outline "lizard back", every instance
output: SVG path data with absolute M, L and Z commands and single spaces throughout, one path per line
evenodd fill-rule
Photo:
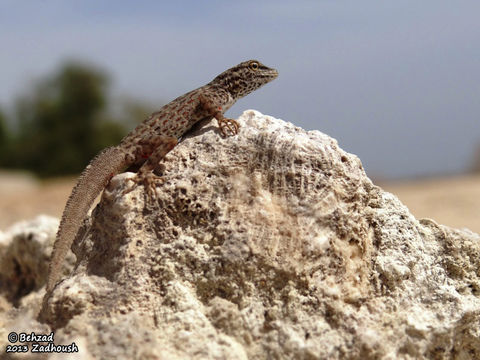
M 124 146 L 135 143 L 152 133 L 179 138 L 191 129 L 193 125 L 201 121 L 207 121 L 215 116 L 211 114 L 211 108 L 215 108 L 223 114 L 239 99 L 276 78 L 279 74 L 276 70 L 268 67 L 255 60 L 250 60 L 241 63 L 223 72 L 207 84 L 178 97 L 164 106 L 140 124 L 121 141 Z M 201 99 L 206 99 L 211 103 L 209 108 L 203 108 Z

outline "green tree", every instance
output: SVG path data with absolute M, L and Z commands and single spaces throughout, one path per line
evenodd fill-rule
M 2 111 L 0 111 L 0 166 L 1 166 L 7 156 L 8 149 L 9 143 L 9 135 L 5 120 L 5 117 Z
M 103 72 L 88 66 L 76 63 L 68 63 L 61 68 L 59 72 L 39 83 L 34 89 L 33 94 L 18 101 L 17 106 L 17 116 L 19 123 L 19 132 L 13 146 L 16 158 L 11 159 L 9 166 L 27 168 L 42 176 L 46 176 L 77 173 L 81 171 L 93 156 L 101 149 L 107 146 L 118 142 L 125 133 L 125 128 L 118 123 L 110 121 L 106 116 L 108 78 Z

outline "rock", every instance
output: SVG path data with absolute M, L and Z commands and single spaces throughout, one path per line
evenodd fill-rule
M 46 216 L 39 216 L 33 220 L 20 222 L 12 226 L 5 232 L 0 232 L 0 294 L 4 296 L 11 304 L 18 306 L 24 296 L 33 292 L 40 290 L 45 283 L 48 270 L 48 264 L 53 242 L 58 225 L 58 220 L 52 217 Z M 73 261 L 73 254 L 68 259 Z
M 20 222 L 12 226 L 5 232 L 0 232 L 0 347 L 2 352 L 0 358 L 5 359 L 39 359 L 34 354 L 28 353 L 31 357 L 26 356 L 22 353 L 9 353 L 10 357 L 5 357 L 7 345 L 25 345 L 18 342 L 8 342 L 8 336 L 11 332 L 22 333 L 51 333 L 50 327 L 46 324 L 41 324 L 35 319 L 40 311 L 44 294 L 44 287 L 48 270 L 48 263 L 59 222 L 56 218 L 41 215 L 32 220 Z M 67 257 L 64 270 L 66 274 L 72 269 L 74 256 L 71 252 Z
M 55 330 L 55 343 L 78 343 L 83 358 L 130 359 L 183 359 L 187 358 L 232 359 L 317 359 L 480 358 L 480 335 L 479 266 L 480 236 L 469 231 L 452 229 L 428 219 L 416 220 L 395 196 L 374 185 L 367 177 L 358 158 L 341 150 L 335 140 L 317 131 L 307 132 L 288 123 L 249 110 L 240 117 L 241 133 L 235 137 L 221 138 L 213 125 L 196 131 L 173 150 L 164 161 L 163 184 L 158 184 L 154 198 L 148 196 L 143 186 L 135 186 L 131 172 L 113 178 L 92 215 L 80 232 L 72 248 L 78 259 L 72 274 L 59 283 L 45 302 L 39 318 Z

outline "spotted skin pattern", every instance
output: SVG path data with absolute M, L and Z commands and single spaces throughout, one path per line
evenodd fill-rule
M 65 256 L 94 200 L 107 185 L 111 177 L 132 166 L 138 166 L 137 180 L 144 182 L 147 192 L 152 193 L 152 171 L 164 157 L 195 124 L 207 122 L 213 118 L 217 120 L 221 133 L 225 136 L 238 134 L 239 126 L 235 120 L 223 117 L 223 113 L 229 109 L 237 100 L 276 78 L 279 74 L 276 70 L 268 67 L 255 60 L 250 60 L 241 63 L 223 72 L 207 84 L 177 98 L 154 113 L 132 131 L 116 146 L 105 149 L 94 158 L 80 176 L 66 204 L 54 244 L 47 283 L 47 295 L 60 278 L 60 272 Z

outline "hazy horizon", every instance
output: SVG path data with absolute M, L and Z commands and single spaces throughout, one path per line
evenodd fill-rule
M 479 2 L 407 1 L 388 3 L 373 1 L 298 1 L 230 2 L 212 1 L 207 4 L 193 1 L 172 4 L 150 1 L 104 3 L 49 0 L 29 4 L 11 1 L 0 2 L 0 39 L 4 47 L 0 62 L 0 107 L 4 110 L 11 108 L 16 97 L 28 92 L 34 80 L 53 72 L 66 59 L 78 59 L 98 66 L 111 74 L 114 96 L 127 95 L 153 104 L 167 101 L 209 81 L 219 73 L 243 60 L 255 58 L 279 70 L 279 79 L 238 102 L 229 112 L 229 116 L 236 117 L 244 110 L 252 108 L 310 130 L 319 130 L 337 139 L 343 149 L 359 156 L 369 176 L 387 179 L 458 173 L 468 170 L 480 141 L 480 89 Z

